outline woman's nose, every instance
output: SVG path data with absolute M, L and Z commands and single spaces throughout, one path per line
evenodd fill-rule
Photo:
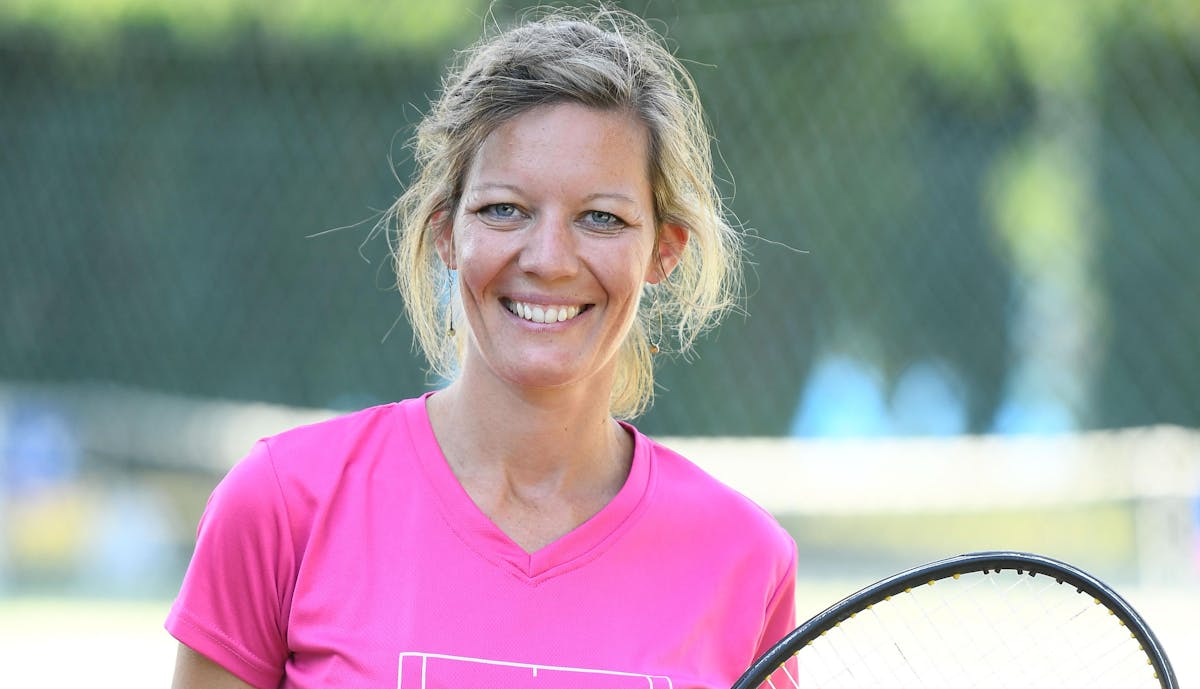
M 525 272 L 538 275 L 547 280 L 569 277 L 575 274 L 579 263 L 577 238 L 573 224 L 569 218 L 547 216 L 538 219 L 526 230 L 526 241 L 521 251 L 518 265 Z

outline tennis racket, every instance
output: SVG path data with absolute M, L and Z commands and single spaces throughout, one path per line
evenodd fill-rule
M 1138 613 L 1110 587 L 1077 567 L 1042 556 L 1015 552 L 982 552 L 958 556 L 913 568 L 873 584 L 809 619 L 757 660 L 731 689 L 869 689 L 970 689 L 974 688 L 1071 689 L 1177 689 L 1178 685 L 1163 648 Z

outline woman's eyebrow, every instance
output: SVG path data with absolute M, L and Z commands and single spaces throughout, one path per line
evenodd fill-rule
M 471 186 L 468 190 L 469 192 L 478 193 L 483 191 L 496 190 L 504 190 L 519 193 L 520 189 L 515 185 L 504 183 L 496 182 L 494 183 L 482 183 Z
M 617 192 L 599 192 L 588 195 L 584 199 L 585 202 L 590 202 L 599 199 L 612 199 L 624 202 L 632 205 L 636 205 L 636 200 L 632 197 L 626 194 Z
M 470 187 L 467 191 L 470 193 L 478 193 L 495 190 L 501 190 L 516 193 L 521 193 L 521 189 L 516 185 L 500 182 L 484 182 Z M 590 202 L 600 199 L 610 199 L 620 201 L 628 204 L 635 205 L 636 201 L 633 197 L 627 194 L 619 192 L 597 192 L 587 195 L 583 200 L 585 203 Z

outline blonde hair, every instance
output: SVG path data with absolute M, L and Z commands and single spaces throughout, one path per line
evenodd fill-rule
M 665 223 L 681 224 L 690 234 L 680 262 L 666 280 L 645 287 L 637 319 L 621 349 L 609 407 L 614 417 L 633 418 L 649 407 L 654 391 L 651 334 L 657 347 L 687 353 L 701 333 L 714 325 L 740 294 L 741 237 L 728 221 L 714 179 L 709 133 L 693 79 L 643 19 L 624 11 L 600 8 L 591 10 L 548 10 L 518 26 L 485 38 L 463 53 L 443 81 L 441 94 L 419 125 L 412 143 L 416 170 L 413 181 L 384 217 L 384 225 L 396 228 L 391 243 L 398 284 L 415 337 L 435 374 L 452 379 L 461 363 L 464 334 L 456 285 L 435 250 L 437 234 L 449 230 L 474 153 L 498 126 L 537 106 L 571 102 L 599 109 L 629 111 L 649 129 L 650 175 L 658 229 Z M 458 335 L 450 335 L 450 322 L 458 328 Z

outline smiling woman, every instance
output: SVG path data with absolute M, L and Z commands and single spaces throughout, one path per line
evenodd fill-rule
M 643 21 L 622 12 L 589 14 L 557 12 L 485 39 L 452 74 L 416 134 L 418 175 L 394 208 L 397 276 L 411 322 L 433 367 L 451 381 L 436 392 L 280 434 L 260 442 L 217 488 L 202 519 L 196 552 L 166 626 L 180 641 L 176 687 L 464 687 L 723 687 L 793 625 L 795 544 L 766 512 L 625 422 L 649 404 L 653 382 L 651 354 L 669 335 L 682 351 L 729 306 L 737 279 L 738 242 L 713 188 L 708 136 L 690 78 Z
M 468 324 L 459 384 L 480 392 L 488 386 L 483 377 L 495 376 L 530 393 L 552 387 L 559 396 L 569 384 L 587 400 L 605 399 L 613 388 L 618 354 L 636 318 L 643 285 L 656 285 L 670 274 L 687 242 L 687 229 L 674 223 L 656 227 L 654 205 L 646 167 L 648 152 L 646 128 L 628 113 L 567 103 L 537 107 L 500 126 L 483 142 L 465 178 L 464 193 L 451 218 L 442 217 L 435 243 L 442 262 L 458 272 L 462 311 Z
M 495 130 L 519 114 L 547 104 L 574 103 L 594 110 L 625 114 L 638 125 L 610 144 L 625 150 L 633 142 L 644 142 L 646 153 L 633 159 L 645 167 L 652 196 L 652 214 L 642 219 L 658 229 L 668 225 L 687 229 L 688 240 L 677 269 L 652 291 L 621 350 L 612 397 L 612 412 L 620 418 L 636 418 L 652 400 L 653 388 L 650 336 L 658 348 L 684 352 L 736 302 L 740 284 L 740 237 L 728 223 L 714 182 L 709 134 L 693 80 L 644 21 L 624 12 L 601 12 L 580 22 L 561 12 L 484 41 L 462 55 L 461 65 L 445 78 L 442 96 L 419 126 L 413 147 L 419 172 L 384 220 L 395 225 L 395 262 L 398 281 L 416 337 L 436 374 L 453 379 L 462 360 L 464 332 L 457 338 L 445 337 L 458 305 L 456 288 L 433 244 L 442 226 L 432 220 L 446 217 L 462 204 L 468 173 L 484 143 Z

